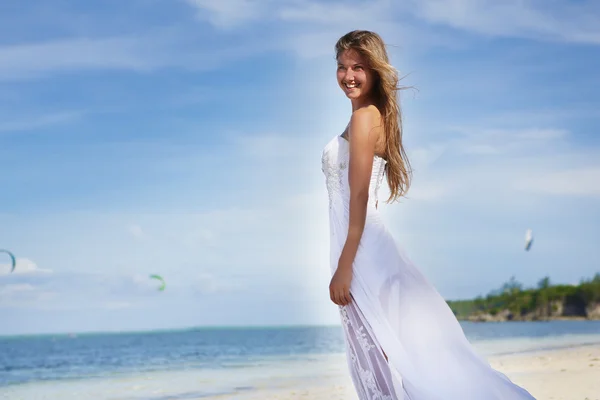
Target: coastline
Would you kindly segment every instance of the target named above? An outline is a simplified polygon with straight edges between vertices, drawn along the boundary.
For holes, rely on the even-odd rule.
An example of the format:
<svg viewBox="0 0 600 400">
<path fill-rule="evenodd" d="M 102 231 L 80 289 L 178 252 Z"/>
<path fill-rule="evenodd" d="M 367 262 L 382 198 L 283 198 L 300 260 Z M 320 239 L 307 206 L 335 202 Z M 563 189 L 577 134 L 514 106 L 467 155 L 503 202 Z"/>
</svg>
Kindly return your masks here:
<svg viewBox="0 0 600 400">
<path fill-rule="evenodd" d="M 593 318 L 582 316 L 567 316 L 545 317 L 532 317 L 528 316 L 524 317 L 516 317 L 508 313 L 501 313 L 494 315 L 487 313 L 482 313 L 468 316 L 457 316 L 457 320 L 461 321 L 478 323 L 481 322 L 539 322 L 562 321 L 599 321 L 600 319 L 594 316 Z"/>
</svg>

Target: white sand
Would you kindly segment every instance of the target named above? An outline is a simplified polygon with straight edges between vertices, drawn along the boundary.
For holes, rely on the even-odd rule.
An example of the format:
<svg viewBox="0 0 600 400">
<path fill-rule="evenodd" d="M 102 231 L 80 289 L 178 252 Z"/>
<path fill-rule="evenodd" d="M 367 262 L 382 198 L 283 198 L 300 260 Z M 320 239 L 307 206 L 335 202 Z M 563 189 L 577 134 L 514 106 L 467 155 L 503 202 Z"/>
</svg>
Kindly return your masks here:
<svg viewBox="0 0 600 400">
<path fill-rule="evenodd" d="M 516 383 L 524 387 L 535 397 L 539 400 L 600 400 L 600 346 L 594 345 L 567 349 L 533 353 L 535 354 L 491 358 L 490 362 L 492 366 L 506 374 Z"/>
<path fill-rule="evenodd" d="M 566 349 L 546 351 L 518 355 L 490 357 L 489 361 L 494 368 L 506 374 L 514 382 L 525 388 L 538 400 L 600 400 L 600 345 L 593 345 Z M 317 382 L 305 381 L 291 381 L 287 382 L 277 389 L 262 389 L 257 392 L 235 395 L 227 395 L 211 397 L 210 399 L 279 400 L 297 400 L 301 399 L 322 400 L 353 400 L 358 399 L 354 393 L 350 378 L 344 372 L 330 375 Z M 344 371 L 345 364 L 339 366 L 338 371 Z M 344 362 L 341 358 L 338 362 Z"/>
</svg>

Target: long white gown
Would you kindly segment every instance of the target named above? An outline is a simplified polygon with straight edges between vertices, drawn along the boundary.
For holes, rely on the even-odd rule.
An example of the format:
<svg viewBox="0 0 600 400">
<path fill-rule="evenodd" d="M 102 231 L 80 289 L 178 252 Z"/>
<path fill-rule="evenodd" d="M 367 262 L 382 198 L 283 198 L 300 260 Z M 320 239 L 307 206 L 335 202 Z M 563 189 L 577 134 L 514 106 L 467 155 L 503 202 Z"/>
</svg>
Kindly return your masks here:
<svg viewBox="0 0 600 400">
<path fill-rule="evenodd" d="M 510 400 L 535 399 L 526 390 L 516 385 L 505 375 L 495 370 L 475 352 L 447 303 L 397 245 L 384 224 L 376 207 L 378 192 L 384 177 L 385 159 L 374 156 L 366 223 L 353 266 L 353 277 L 350 290 L 353 300 L 350 304 L 339 308 L 345 333 L 347 359 L 353 382 L 360 400 Z M 330 262 L 332 275 L 334 273 L 347 236 L 349 220 L 349 185 L 348 181 L 349 143 L 343 136 L 336 136 L 323 148 L 322 167 L 329 197 L 330 241 Z"/>
</svg>

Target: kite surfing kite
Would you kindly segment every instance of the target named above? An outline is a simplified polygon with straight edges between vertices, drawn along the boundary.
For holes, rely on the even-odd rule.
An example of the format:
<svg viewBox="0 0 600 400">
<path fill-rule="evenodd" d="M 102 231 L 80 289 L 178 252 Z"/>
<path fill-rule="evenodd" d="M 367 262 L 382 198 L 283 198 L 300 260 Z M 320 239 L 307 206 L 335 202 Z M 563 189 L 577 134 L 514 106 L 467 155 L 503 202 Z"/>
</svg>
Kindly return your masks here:
<svg viewBox="0 0 600 400">
<path fill-rule="evenodd" d="M 162 277 L 158 275 L 154 274 L 153 274 L 149 276 L 151 279 L 155 279 L 161 282 L 161 286 L 159 287 L 158 288 L 159 291 L 164 291 L 165 287 L 166 287 L 166 283 Z"/>
<path fill-rule="evenodd" d="M 12 252 L 8 251 L 10 250 L 0 249 L 0 253 L 7 253 L 11 261 L 11 273 L 13 272 L 16 266 L 16 259 Z"/>
<path fill-rule="evenodd" d="M 533 242 L 533 236 L 532 231 L 531 229 L 527 229 L 525 236 L 525 250 L 528 251 L 529 251 Z"/>
</svg>

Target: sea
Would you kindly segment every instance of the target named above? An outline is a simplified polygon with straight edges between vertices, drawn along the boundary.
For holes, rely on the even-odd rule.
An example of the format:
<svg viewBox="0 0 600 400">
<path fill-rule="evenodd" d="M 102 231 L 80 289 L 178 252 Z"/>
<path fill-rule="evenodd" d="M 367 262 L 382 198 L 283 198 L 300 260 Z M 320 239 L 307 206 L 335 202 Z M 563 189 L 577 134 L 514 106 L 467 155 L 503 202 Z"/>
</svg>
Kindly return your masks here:
<svg viewBox="0 0 600 400">
<path fill-rule="evenodd" d="M 298 326 L 294 327 L 244 327 L 199 328 L 181 330 L 117 333 L 56 334 L 0 337 L 0 399 L 25 400 L 50 399 L 108 399 L 131 400 L 201 399 L 220 395 L 224 396 L 276 387 L 293 381 L 302 382 L 322 379 L 345 371 L 344 345 L 341 326 Z M 596 344 L 600 344 L 600 321 L 550 321 L 546 322 L 460 323 L 467 337 L 479 353 L 487 357 Z"/>
</svg>

